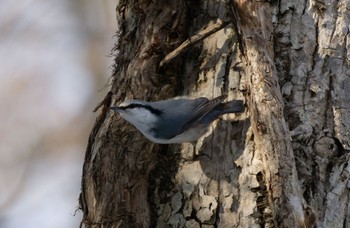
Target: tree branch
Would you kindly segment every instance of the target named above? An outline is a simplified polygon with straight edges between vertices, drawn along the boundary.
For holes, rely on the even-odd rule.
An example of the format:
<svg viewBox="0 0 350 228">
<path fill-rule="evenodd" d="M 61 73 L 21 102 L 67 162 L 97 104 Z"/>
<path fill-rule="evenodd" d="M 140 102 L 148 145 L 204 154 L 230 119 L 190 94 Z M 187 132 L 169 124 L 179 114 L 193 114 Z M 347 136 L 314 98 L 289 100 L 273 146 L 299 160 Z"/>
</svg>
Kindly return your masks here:
<svg viewBox="0 0 350 228">
<path fill-rule="evenodd" d="M 160 63 L 159 65 L 160 69 L 162 67 L 180 54 L 184 52 L 190 48 L 193 45 L 204 39 L 214 33 L 218 31 L 227 26 L 230 22 L 231 21 L 224 21 L 224 22 L 220 20 L 218 22 L 210 26 L 189 38 L 185 41 L 178 47 L 167 55 L 165 57 Z"/>
</svg>

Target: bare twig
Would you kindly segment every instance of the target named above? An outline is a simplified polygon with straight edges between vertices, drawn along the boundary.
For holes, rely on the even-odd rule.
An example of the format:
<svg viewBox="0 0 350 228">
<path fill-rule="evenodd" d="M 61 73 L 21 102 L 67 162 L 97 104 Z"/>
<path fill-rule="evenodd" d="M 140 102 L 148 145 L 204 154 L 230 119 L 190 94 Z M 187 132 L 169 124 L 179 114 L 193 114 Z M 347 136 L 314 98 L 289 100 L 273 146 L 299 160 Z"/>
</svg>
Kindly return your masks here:
<svg viewBox="0 0 350 228">
<path fill-rule="evenodd" d="M 93 111 L 94 112 L 96 112 L 99 108 L 103 106 L 103 107 L 107 107 L 108 108 L 110 104 L 112 95 L 113 95 L 112 92 L 108 92 L 104 99 L 97 105 Z"/>
<path fill-rule="evenodd" d="M 227 26 L 230 22 L 231 21 L 226 21 L 224 22 L 220 20 L 218 22 L 210 26 L 191 37 L 186 40 L 181 45 L 171 52 L 161 61 L 159 66 L 161 67 L 168 63 L 180 54 L 187 50 L 193 45 L 204 39 L 214 33 L 218 31 Z"/>
</svg>

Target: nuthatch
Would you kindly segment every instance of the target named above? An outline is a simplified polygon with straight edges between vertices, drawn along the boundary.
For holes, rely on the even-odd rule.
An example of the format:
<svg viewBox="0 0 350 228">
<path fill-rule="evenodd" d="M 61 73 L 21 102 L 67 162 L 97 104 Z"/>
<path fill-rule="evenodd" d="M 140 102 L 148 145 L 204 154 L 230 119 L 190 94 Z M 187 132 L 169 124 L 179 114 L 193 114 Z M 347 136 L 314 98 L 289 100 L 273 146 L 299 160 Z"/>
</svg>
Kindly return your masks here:
<svg viewBox="0 0 350 228">
<path fill-rule="evenodd" d="M 200 137 L 206 133 L 211 123 L 219 117 L 219 116 L 230 113 L 239 113 L 244 111 L 243 100 L 235 100 L 223 103 L 221 102 L 226 99 L 228 95 L 223 95 L 210 100 L 203 97 L 196 99 L 190 99 L 181 97 L 172 99 L 153 102 L 149 102 L 138 100 L 132 100 L 123 102 L 117 107 L 111 107 L 111 109 L 119 113 L 122 117 L 133 125 L 147 138 L 153 142 L 161 144 L 167 144 L 189 142 L 196 142 Z"/>
</svg>

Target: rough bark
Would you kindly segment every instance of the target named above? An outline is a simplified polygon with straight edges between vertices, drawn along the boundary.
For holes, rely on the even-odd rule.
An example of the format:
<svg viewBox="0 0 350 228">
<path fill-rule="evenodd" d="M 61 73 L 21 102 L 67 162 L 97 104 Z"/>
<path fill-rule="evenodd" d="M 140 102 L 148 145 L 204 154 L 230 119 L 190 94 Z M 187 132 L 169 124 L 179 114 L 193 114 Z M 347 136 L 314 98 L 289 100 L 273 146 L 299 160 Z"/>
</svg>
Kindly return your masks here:
<svg viewBox="0 0 350 228">
<path fill-rule="evenodd" d="M 120 1 L 117 10 L 119 30 L 113 85 L 105 100 L 101 104 L 102 109 L 91 133 L 84 163 L 80 204 L 84 214 L 83 224 L 89 227 L 313 227 L 316 223 L 318 227 L 349 227 L 348 186 L 350 167 L 349 163 L 350 139 L 349 133 L 350 119 L 349 35 L 350 1 L 324 2 L 281 1 L 277 2 L 247 1 L 146 1 Z M 118 116 L 109 111 L 110 106 L 132 98 L 155 100 L 181 95 L 214 97 L 223 93 L 229 94 L 229 99 L 244 99 L 247 104 L 247 112 L 241 115 L 228 115 L 215 122 L 209 132 L 194 147 L 190 144 L 162 146 L 150 143 L 138 132 Z M 209 37 L 210 28 L 217 28 Z"/>
<path fill-rule="evenodd" d="M 349 192 L 348 188 L 349 174 L 349 163 L 350 139 L 349 135 L 350 115 L 349 40 L 349 24 L 350 16 L 349 11 L 350 1 L 281 1 L 279 7 L 275 7 L 275 47 L 277 68 L 280 73 L 280 79 L 282 86 L 283 97 L 286 104 L 286 110 L 285 115 L 290 127 L 299 180 L 304 198 L 317 216 L 317 227 L 349 227 Z"/>
<path fill-rule="evenodd" d="M 241 0 L 236 2 L 236 9 L 241 41 L 244 57 L 245 70 L 248 78 L 248 86 L 250 94 L 248 103 L 250 112 L 251 125 L 254 138 L 254 154 L 250 155 L 252 166 L 247 167 L 246 173 L 254 174 L 259 184 L 256 189 L 259 193 L 257 198 L 249 202 L 250 205 L 255 203 L 259 213 L 260 223 L 268 227 L 298 227 L 303 225 L 305 220 L 303 209 L 308 206 L 303 206 L 303 198 L 300 191 L 289 133 L 289 129 L 283 115 L 283 103 L 274 60 L 272 15 L 270 2 L 254 2 Z"/>
<path fill-rule="evenodd" d="M 110 105 L 119 103 L 126 98 L 130 99 L 135 98 L 146 100 L 158 100 L 174 96 L 182 66 L 181 60 L 175 62 L 162 73 L 159 72 L 158 65 L 164 55 L 177 46 L 186 34 L 187 12 L 184 1 L 160 1 L 156 2 L 148 1 L 120 1 L 117 10 L 119 30 L 118 34 L 118 42 L 115 48 L 116 56 L 113 78 L 113 84 L 111 90 L 101 104 L 102 111 L 96 122 L 89 139 L 83 170 L 82 191 L 80 198 L 80 203 L 84 214 L 83 223 L 89 227 L 149 227 L 151 222 L 150 207 L 148 200 L 149 173 L 157 163 L 157 155 L 167 148 L 150 143 L 135 129 L 109 110 Z"/>
</svg>

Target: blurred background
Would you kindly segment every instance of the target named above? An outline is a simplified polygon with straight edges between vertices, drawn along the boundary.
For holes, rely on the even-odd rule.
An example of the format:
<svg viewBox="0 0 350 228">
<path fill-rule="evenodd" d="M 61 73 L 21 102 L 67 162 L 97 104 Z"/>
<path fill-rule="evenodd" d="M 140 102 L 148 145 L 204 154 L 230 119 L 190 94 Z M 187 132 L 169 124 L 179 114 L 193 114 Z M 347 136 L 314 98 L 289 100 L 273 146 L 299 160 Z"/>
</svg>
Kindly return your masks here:
<svg viewBox="0 0 350 228">
<path fill-rule="evenodd" d="M 117 0 L 96 1 L 92 0 L 24 0 L 20 1 L 0 0 L 0 153 L 0 228 L 33 227 L 37 228 L 78 227 L 82 216 L 80 210 L 75 214 L 78 204 L 82 168 L 88 137 L 96 116 L 92 111 L 108 91 L 107 83 L 112 71 L 113 57 L 109 56 L 115 40 L 114 35 L 116 30 L 115 11 Z"/>
</svg>

